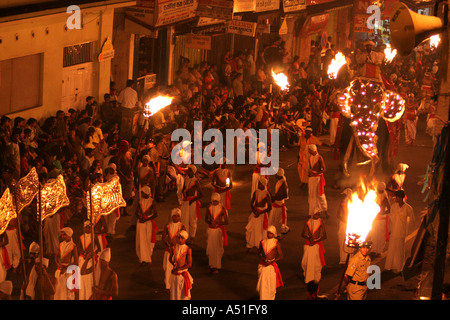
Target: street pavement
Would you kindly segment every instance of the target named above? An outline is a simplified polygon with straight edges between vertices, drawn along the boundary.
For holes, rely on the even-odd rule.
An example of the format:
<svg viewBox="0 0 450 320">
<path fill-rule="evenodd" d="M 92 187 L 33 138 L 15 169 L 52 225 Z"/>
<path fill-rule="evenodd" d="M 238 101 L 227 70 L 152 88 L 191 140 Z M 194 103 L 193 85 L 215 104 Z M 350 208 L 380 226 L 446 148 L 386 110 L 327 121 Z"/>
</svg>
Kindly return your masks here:
<svg viewBox="0 0 450 320">
<path fill-rule="evenodd" d="M 256 249 L 249 253 L 246 249 L 245 228 L 250 212 L 250 187 L 253 165 L 238 165 L 233 168 L 232 208 L 229 212 L 229 224 L 226 228 L 229 242 L 222 260 L 222 269 L 218 275 L 210 274 L 206 252 L 206 232 L 207 226 L 203 219 L 212 191 L 209 179 L 202 179 L 201 183 L 204 194 L 202 201 L 202 218 L 198 222 L 198 228 L 195 243 L 191 245 L 193 253 L 193 265 L 190 272 L 194 279 L 192 290 L 192 300 L 259 300 L 256 292 L 258 259 Z M 111 267 L 119 276 L 119 295 L 116 300 L 169 300 L 169 294 L 165 292 L 163 264 L 164 247 L 159 233 L 153 254 L 151 267 L 140 267 L 135 248 L 135 227 L 131 216 L 121 216 L 116 225 L 116 235 L 110 244 L 112 251 Z M 308 217 L 307 193 L 300 190 L 297 168 L 297 146 L 280 153 L 280 167 L 285 169 L 285 173 L 289 187 L 289 199 L 286 203 L 290 233 L 281 236 L 281 246 L 285 257 L 278 263 L 285 286 L 277 289 L 276 300 L 307 300 L 307 294 L 301 263 L 304 241 L 300 234 Z M 333 189 L 334 179 L 339 176 L 338 162 L 332 159 L 332 150 L 329 146 L 329 135 L 324 135 L 319 138 L 326 144 L 319 148 L 319 152 L 324 158 L 327 168 L 325 178 L 327 183 L 325 190 L 330 218 L 324 220 L 328 237 L 324 242 L 326 266 L 322 268 L 322 278 L 320 284 L 320 294 L 326 295 L 331 301 L 334 297 L 342 276 L 343 268 L 339 263 L 339 254 L 337 242 L 338 221 L 336 215 L 346 181 L 340 181 L 340 188 Z M 399 155 L 392 165 L 402 162 L 409 165 L 405 185 L 409 204 L 413 207 L 416 218 L 408 231 L 407 252 L 409 253 L 419 225 L 421 212 L 426 207 L 421 182 L 433 150 L 431 138 L 425 134 L 425 119 L 420 117 L 418 125 L 418 134 L 415 146 L 405 146 L 403 130 L 401 135 Z M 407 275 L 397 275 L 383 271 L 381 275 L 381 289 L 368 290 L 367 300 L 414 300 L 419 273 L 415 270 Z M 158 216 L 155 220 L 160 231 L 168 221 L 171 209 L 177 206 L 176 194 L 172 191 L 164 202 L 158 203 Z M 379 258 L 373 259 L 372 263 L 384 269 L 385 254 Z M 75 231 L 74 237 L 81 233 L 81 225 L 72 225 Z M 274 178 L 270 178 L 269 186 L 271 191 L 274 187 Z M 16 276 L 15 281 L 15 293 L 20 284 Z M 54 264 L 51 260 L 50 271 L 54 270 Z M 341 295 L 340 299 L 345 299 L 345 295 Z"/>
</svg>

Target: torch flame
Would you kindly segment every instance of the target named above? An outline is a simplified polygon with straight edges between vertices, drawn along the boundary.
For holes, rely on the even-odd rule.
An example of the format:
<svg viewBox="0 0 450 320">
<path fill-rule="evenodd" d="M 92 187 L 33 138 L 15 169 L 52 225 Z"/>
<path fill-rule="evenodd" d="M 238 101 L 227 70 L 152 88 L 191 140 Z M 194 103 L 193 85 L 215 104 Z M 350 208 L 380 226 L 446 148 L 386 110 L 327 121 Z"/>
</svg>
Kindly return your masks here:
<svg viewBox="0 0 450 320">
<path fill-rule="evenodd" d="M 230 178 L 226 178 L 226 185 L 229 186 L 230 184 Z"/>
<path fill-rule="evenodd" d="M 287 77 L 284 73 L 281 73 L 275 74 L 273 70 L 272 71 L 272 76 L 275 82 L 281 89 L 282 90 L 287 90 L 289 85 L 289 83 Z"/>
<path fill-rule="evenodd" d="M 346 235 L 346 244 L 349 245 L 349 238 L 357 236 L 357 241 L 359 244 L 363 243 L 371 230 L 373 221 L 380 211 L 380 207 L 376 201 L 376 193 L 374 189 L 368 188 L 362 183 L 361 193 L 365 197 L 361 200 L 357 192 L 352 193 L 351 198 L 348 204 L 348 213 Z"/>
<path fill-rule="evenodd" d="M 437 46 L 438 46 L 440 42 L 440 37 L 438 33 L 437 35 L 431 36 L 430 39 L 430 47 L 434 47 L 437 48 Z"/>
<path fill-rule="evenodd" d="M 331 79 L 335 79 L 337 75 L 340 68 L 347 63 L 345 56 L 340 52 L 338 52 L 332 60 L 331 63 L 328 68 L 327 73 L 329 78 Z"/>
<path fill-rule="evenodd" d="M 387 44 L 387 45 L 384 51 L 385 57 L 385 61 L 388 63 L 390 63 L 396 55 L 397 54 L 397 50 L 396 49 L 392 50 L 390 44 Z"/>
<path fill-rule="evenodd" d="M 144 111 L 144 115 L 145 117 L 149 117 L 153 115 L 158 112 L 158 111 L 171 104 L 173 99 L 173 97 L 165 96 L 159 96 L 154 98 L 153 98 L 148 102 L 145 104 Z"/>
</svg>

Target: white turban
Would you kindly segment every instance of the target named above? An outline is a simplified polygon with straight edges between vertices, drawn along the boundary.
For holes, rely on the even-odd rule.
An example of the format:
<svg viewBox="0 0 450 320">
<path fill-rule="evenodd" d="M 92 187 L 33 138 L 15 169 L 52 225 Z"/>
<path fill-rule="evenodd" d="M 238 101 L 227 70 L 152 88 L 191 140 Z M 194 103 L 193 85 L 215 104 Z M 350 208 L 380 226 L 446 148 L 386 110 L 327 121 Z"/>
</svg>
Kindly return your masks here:
<svg viewBox="0 0 450 320">
<path fill-rule="evenodd" d="M 144 155 L 142 159 L 143 160 L 148 160 L 146 161 L 150 162 L 150 156 L 148 155 Z"/>
<path fill-rule="evenodd" d="M 115 163 L 110 163 L 108 166 L 108 167 L 113 169 L 115 172 L 117 169 L 117 167 Z"/>
<path fill-rule="evenodd" d="M 377 185 L 377 191 L 380 193 L 384 192 L 386 188 L 386 184 L 383 182 L 378 182 Z"/>
<path fill-rule="evenodd" d="M 194 174 L 197 172 L 197 167 L 194 165 L 188 165 L 187 168 L 192 170 Z"/>
<path fill-rule="evenodd" d="M 397 171 L 400 171 L 404 172 L 405 170 L 409 168 L 409 166 L 408 165 L 403 163 L 399 163 L 397 167 Z"/>
<path fill-rule="evenodd" d="M 213 192 L 211 196 L 211 200 L 212 202 L 215 201 L 220 201 L 221 198 L 219 193 L 215 192 Z"/>
<path fill-rule="evenodd" d="M 343 194 L 347 196 L 348 198 L 353 192 L 351 188 L 347 188 L 340 194 Z"/>
<path fill-rule="evenodd" d="M 317 146 L 314 144 L 310 144 L 307 146 L 308 150 L 315 151 L 317 151 Z"/>
<path fill-rule="evenodd" d="M 179 235 L 185 239 L 186 240 L 188 239 L 189 235 L 187 231 L 183 230 L 182 229 L 179 233 Z"/>
<path fill-rule="evenodd" d="M 89 226 L 91 226 L 91 222 L 88 220 L 84 221 L 84 225 L 83 223 L 84 227 Z"/>
<path fill-rule="evenodd" d="M 141 191 L 146 194 L 149 195 L 150 195 L 151 191 L 151 190 L 149 186 L 145 186 L 141 188 Z"/>
<path fill-rule="evenodd" d="M 32 242 L 29 248 L 29 253 L 39 253 L 40 251 L 40 247 L 36 242 Z"/>
<path fill-rule="evenodd" d="M 276 175 L 279 176 L 284 176 L 285 174 L 284 169 L 280 168 L 279 169 Z"/>
<path fill-rule="evenodd" d="M 73 233 L 73 231 L 70 227 L 66 227 L 64 228 L 63 228 L 59 231 L 63 232 L 70 237 L 72 237 Z"/>
<path fill-rule="evenodd" d="M 275 235 L 273 236 L 277 236 L 277 231 L 275 226 L 272 225 L 268 227 L 267 231 L 272 233 L 273 234 Z"/>
<path fill-rule="evenodd" d="M 0 283 L 0 292 L 4 292 L 3 293 L 10 296 L 12 292 L 13 287 L 13 283 L 10 281 L 4 281 Z"/>
<path fill-rule="evenodd" d="M 179 208 L 175 208 L 171 210 L 171 217 L 175 215 L 179 215 L 180 217 L 181 213 L 181 209 Z"/>
<path fill-rule="evenodd" d="M 107 248 L 103 250 L 100 254 L 100 259 L 105 261 L 110 262 L 111 258 L 111 249 L 109 248 Z"/>
</svg>

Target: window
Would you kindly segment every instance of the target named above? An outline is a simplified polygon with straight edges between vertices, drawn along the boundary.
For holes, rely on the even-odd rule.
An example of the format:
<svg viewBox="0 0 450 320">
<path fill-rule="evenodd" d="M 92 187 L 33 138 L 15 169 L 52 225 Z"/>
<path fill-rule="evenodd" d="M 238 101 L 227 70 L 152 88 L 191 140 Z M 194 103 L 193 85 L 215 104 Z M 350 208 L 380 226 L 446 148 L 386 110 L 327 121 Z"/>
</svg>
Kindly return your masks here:
<svg viewBox="0 0 450 320">
<path fill-rule="evenodd" d="M 64 47 L 63 50 L 63 67 L 67 67 L 75 65 L 94 61 L 93 57 L 94 57 L 94 47 L 95 42 L 86 43 L 72 46 Z"/>
<path fill-rule="evenodd" d="M 0 114 L 7 114 L 38 106 L 40 105 L 41 93 L 41 78 L 42 54 L 35 54 L 22 57 L 0 61 Z"/>
</svg>

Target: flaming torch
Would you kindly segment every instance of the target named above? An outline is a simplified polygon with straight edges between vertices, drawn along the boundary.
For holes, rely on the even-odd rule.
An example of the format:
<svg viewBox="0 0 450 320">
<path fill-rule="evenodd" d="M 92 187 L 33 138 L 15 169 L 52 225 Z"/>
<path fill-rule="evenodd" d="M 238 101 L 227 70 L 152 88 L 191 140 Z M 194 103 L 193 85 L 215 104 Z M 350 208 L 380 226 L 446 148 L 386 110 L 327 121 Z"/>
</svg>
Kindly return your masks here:
<svg viewBox="0 0 450 320">
<path fill-rule="evenodd" d="M 430 48 L 437 48 L 437 46 L 438 46 L 440 42 L 440 38 L 439 34 L 435 35 L 434 35 L 430 37 Z"/>
<path fill-rule="evenodd" d="M 143 114 L 145 120 L 140 136 L 136 152 L 133 161 L 133 169 L 138 154 L 140 149 L 140 145 L 144 134 L 145 128 L 147 125 L 149 117 L 153 116 L 155 114 L 162 109 L 168 106 L 172 103 L 173 97 L 165 96 L 158 96 L 154 98 L 153 98 L 146 103 L 144 107 Z"/>
<path fill-rule="evenodd" d="M 340 52 L 338 52 L 332 60 L 330 66 L 329 64 L 327 72 L 329 79 L 336 79 L 338 72 L 341 67 L 347 63 L 345 56 Z"/>
<path fill-rule="evenodd" d="M 371 187 L 368 189 L 362 181 L 360 187 L 360 192 L 353 192 L 348 203 L 348 210 L 346 234 L 346 240 L 345 242 L 346 246 L 353 250 L 358 248 L 365 242 L 368 235 L 372 228 L 372 224 L 375 218 L 380 211 L 380 207 L 376 202 L 376 191 Z M 351 252 L 348 252 L 343 273 L 336 294 L 337 299 L 339 298 L 342 284 L 348 264 Z"/>
<path fill-rule="evenodd" d="M 282 91 L 288 90 L 289 86 L 289 84 L 287 76 L 283 73 L 281 73 L 275 74 L 273 70 L 272 71 L 272 76 L 276 84 L 279 86 Z"/>
<path fill-rule="evenodd" d="M 397 50 L 396 49 L 392 50 L 390 44 L 387 44 L 387 45 L 384 51 L 385 57 L 385 62 L 388 63 L 392 62 L 393 58 L 396 56 L 397 52 Z"/>
</svg>

